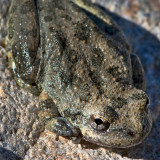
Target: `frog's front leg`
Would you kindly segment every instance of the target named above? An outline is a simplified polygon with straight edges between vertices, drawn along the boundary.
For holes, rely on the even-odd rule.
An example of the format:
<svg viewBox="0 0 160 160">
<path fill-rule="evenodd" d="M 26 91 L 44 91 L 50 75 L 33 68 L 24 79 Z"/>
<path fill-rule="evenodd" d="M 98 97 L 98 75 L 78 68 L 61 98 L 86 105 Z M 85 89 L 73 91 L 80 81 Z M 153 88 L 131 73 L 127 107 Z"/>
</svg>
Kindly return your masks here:
<svg viewBox="0 0 160 160">
<path fill-rule="evenodd" d="M 79 143 L 81 139 L 80 132 L 80 130 L 72 125 L 66 118 L 62 117 L 60 117 L 60 115 L 56 106 L 56 102 L 49 97 L 44 91 L 42 91 L 39 98 L 39 104 L 40 110 L 38 116 L 41 122 L 45 127 L 45 129 L 46 129 L 57 134 L 57 135 L 69 137 L 72 139 L 73 143 Z"/>
<path fill-rule="evenodd" d="M 7 22 L 7 28 L 8 32 L 6 40 L 7 48 L 8 55 L 9 65 L 14 75 L 15 80 L 17 81 L 18 85 L 24 88 L 29 89 L 35 90 L 37 88 L 35 87 L 30 86 L 34 84 L 35 84 L 36 75 L 38 70 L 39 62 L 37 56 L 39 41 L 39 29 L 38 18 L 35 3 L 33 0 L 23 1 L 25 0 L 19 1 L 21 0 L 15 0 L 11 2 L 11 4 L 9 12 L 9 16 Z"/>
<path fill-rule="evenodd" d="M 138 56 L 134 54 L 131 54 L 131 58 L 132 70 L 132 75 L 133 83 L 136 88 L 141 89 L 145 91 L 146 87 L 145 81 L 144 70 L 140 60 Z"/>
</svg>

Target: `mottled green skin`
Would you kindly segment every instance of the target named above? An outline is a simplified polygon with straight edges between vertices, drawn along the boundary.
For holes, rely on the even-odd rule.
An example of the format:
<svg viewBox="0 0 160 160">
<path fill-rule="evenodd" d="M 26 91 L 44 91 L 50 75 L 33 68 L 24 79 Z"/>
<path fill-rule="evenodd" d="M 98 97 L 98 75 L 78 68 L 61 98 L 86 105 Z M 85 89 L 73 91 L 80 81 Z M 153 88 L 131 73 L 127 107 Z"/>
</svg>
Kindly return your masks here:
<svg viewBox="0 0 160 160">
<path fill-rule="evenodd" d="M 138 58 L 133 54 L 131 65 L 130 52 L 130 48 L 120 30 L 110 17 L 96 7 L 79 0 L 46 0 L 45 2 L 38 0 L 36 8 L 33 1 L 29 0 L 26 2 L 18 0 L 12 0 L 8 22 L 8 55 L 11 68 L 19 85 L 27 89 L 37 92 L 44 91 L 55 102 L 54 107 L 47 102 L 49 110 L 43 108 L 48 114 L 57 107 L 60 115 L 68 120 L 73 127 L 79 128 L 85 140 L 107 147 L 126 148 L 141 143 L 151 130 L 152 122 L 148 105 L 149 101 L 146 94 L 143 90 L 145 86 L 142 66 Z M 47 125 L 53 132 L 55 126 L 53 122 L 55 114 Z M 95 23 L 97 20 L 103 24 L 100 29 Z M 132 68 L 135 63 L 136 65 Z"/>
</svg>

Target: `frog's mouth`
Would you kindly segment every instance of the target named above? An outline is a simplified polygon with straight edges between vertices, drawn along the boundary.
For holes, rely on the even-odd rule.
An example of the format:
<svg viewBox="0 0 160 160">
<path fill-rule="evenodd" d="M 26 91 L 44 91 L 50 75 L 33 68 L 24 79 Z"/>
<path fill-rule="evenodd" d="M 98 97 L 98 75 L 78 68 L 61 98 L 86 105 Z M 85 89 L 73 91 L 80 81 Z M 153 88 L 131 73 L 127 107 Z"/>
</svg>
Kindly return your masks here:
<svg viewBox="0 0 160 160">
<path fill-rule="evenodd" d="M 118 126 L 110 123 L 106 121 L 103 122 L 102 119 L 98 118 L 93 119 L 93 117 L 91 116 L 89 125 L 87 126 L 89 127 L 84 130 L 82 130 L 83 138 L 84 139 L 93 143 L 95 143 L 101 146 L 107 147 L 118 148 L 126 148 L 134 146 L 139 144 L 147 137 L 150 132 L 152 124 L 152 120 L 150 110 L 149 112 L 148 107 L 146 107 L 146 108 L 141 114 L 139 117 L 141 117 L 140 122 L 140 128 L 142 129 L 131 128 L 121 125 Z"/>
</svg>

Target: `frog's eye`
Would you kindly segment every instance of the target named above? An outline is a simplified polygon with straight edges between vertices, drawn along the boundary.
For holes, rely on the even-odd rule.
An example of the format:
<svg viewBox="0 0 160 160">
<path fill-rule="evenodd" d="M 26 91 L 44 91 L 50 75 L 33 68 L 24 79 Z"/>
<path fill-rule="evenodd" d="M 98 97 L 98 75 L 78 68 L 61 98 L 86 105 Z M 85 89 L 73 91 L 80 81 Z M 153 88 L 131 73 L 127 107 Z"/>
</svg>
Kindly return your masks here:
<svg viewBox="0 0 160 160">
<path fill-rule="evenodd" d="M 90 124 L 92 128 L 98 131 L 105 131 L 109 128 L 110 124 L 108 121 L 104 121 L 100 118 L 96 118 L 98 117 L 94 118 L 94 116 L 91 116 L 90 120 Z"/>
</svg>

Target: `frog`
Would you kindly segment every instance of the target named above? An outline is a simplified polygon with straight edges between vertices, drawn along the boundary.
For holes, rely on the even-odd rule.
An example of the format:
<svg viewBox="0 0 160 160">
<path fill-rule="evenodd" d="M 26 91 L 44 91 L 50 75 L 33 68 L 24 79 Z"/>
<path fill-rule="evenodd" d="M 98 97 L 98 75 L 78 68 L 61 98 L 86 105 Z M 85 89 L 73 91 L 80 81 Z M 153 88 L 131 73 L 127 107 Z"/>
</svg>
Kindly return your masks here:
<svg viewBox="0 0 160 160">
<path fill-rule="evenodd" d="M 81 139 L 103 147 L 120 148 L 128 148 L 140 144 L 150 133 L 152 126 L 152 119 L 149 107 L 150 101 L 145 91 L 145 79 L 143 66 L 138 56 L 132 52 L 130 45 L 120 28 L 112 18 L 103 10 L 94 4 L 84 0 L 35 0 L 12 0 L 10 6 L 7 23 L 7 36 L 6 41 L 9 67 L 18 85 L 36 95 L 40 97 L 38 103 L 39 109 L 38 116 L 45 129 L 58 135 L 66 137 L 70 139 L 75 143 L 81 143 Z"/>
</svg>

